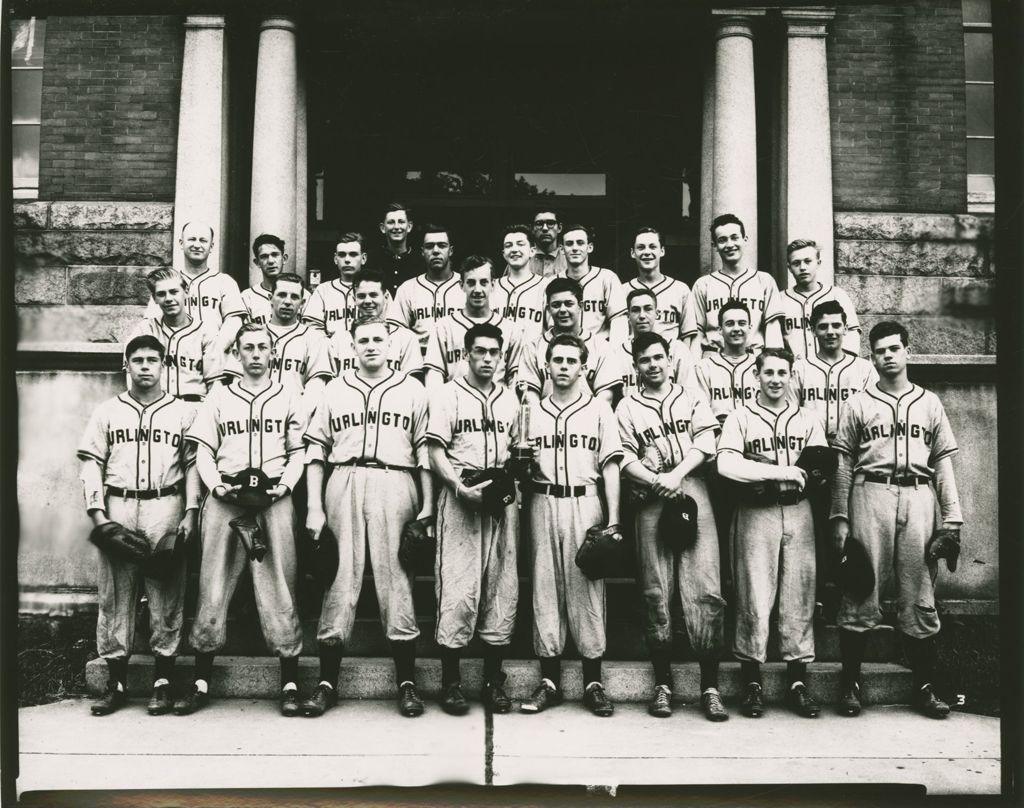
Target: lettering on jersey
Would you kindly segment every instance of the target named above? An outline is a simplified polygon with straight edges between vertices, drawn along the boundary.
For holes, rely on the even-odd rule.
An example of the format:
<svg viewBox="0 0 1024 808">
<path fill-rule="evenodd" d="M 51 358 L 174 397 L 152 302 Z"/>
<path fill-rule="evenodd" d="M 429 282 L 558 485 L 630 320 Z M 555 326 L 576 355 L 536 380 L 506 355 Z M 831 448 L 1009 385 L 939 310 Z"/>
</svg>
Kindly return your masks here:
<svg viewBox="0 0 1024 808">
<path fill-rule="evenodd" d="M 707 311 L 709 315 L 708 319 L 717 322 L 717 317 L 709 316 L 716 313 L 730 298 L 727 296 L 719 298 L 709 298 L 707 301 Z M 741 297 L 737 299 L 746 304 L 751 313 L 756 311 L 762 313 L 765 311 L 765 302 L 764 298 Z"/>
<path fill-rule="evenodd" d="M 502 313 L 505 318 L 518 322 L 527 322 L 542 323 L 543 312 L 532 307 L 520 306 L 514 306 L 509 303 L 504 308 Z"/>
<path fill-rule="evenodd" d="M 745 442 L 745 451 L 750 453 L 761 454 L 765 454 L 779 450 L 784 450 L 797 451 L 802 449 L 804 444 L 805 438 L 801 436 L 794 435 L 790 436 L 781 436 L 777 435 L 771 438 L 755 438 Z"/>
<path fill-rule="evenodd" d="M 882 439 L 890 439 L 894 437 L 906 437 L 908 430 L 911 438 L 923 440 L 925 445 L 931 447 L 934 436 L 934 432 L 916 424 L 909 425 L 905 422 L 897 422 L 899 423 L 870 426 L 865 426 L 862 430 L 861 438 L 862 442 L 867 443 Z"/>
<path fill-rule="evenodd" d="M 802 315 L 796 318 L 792 317 L 784 317 L 784 330 L 787 334 L 794 331 L 801 330 L 811 330 L 811 326 L 809 317 Z"/>
<path fill-rule="evenodd" d="M 306 371 L 306 362 L 301 360 L 274 356 L 271 361 L 271 371 L 277 371 L 282 369 L 287 372 L 296 372 L 304 375 Z"/>
<path fill-rule="evenodd" d="M 203 369 L 203 362 L 201 358 L 197 359 L 169 352 L 165 354 L 164 361 L 165 366 L 202 373 Z"/>
<path fill-rule="evenodd" d="M 489 419 L 458 419 L 453 430 L 455 434 L 476 433 L 504 434 L 508 431 L 509 425 L 503 422 Z"/>
<path fill-rule="evenodd" d="M 402 413 L 385 411 L 370 411 L 366 412 L 354 412 L 331 416 L 330 421 L 331 429 L 335 432 L 365 426 L 380 426 L 397 428 L 407 431 L 411 429 L 411 415 Z"/>
<path fill-rule="evenodd" d="M 542 435 L 531 439 L 535 447 L 543 449 L 561 449 L 565 448 L 582 449 L 594 452 L 598 451 L 599 442 L 597 437 L 579 433 L 562 433 L 551 435 Z"/>
<path fill-rule="evenodd" d="M 662 423 L 655 427 L 650 427 L 639 433 L 639 437 L 644 444 L 647 445 L 653 444 L 656 438 L 677 435 L 682 435 L 687 433 L 690 425 L 690 421 L 686 419 L 674 419 L 676 420 Z"/>
<path fill-rule="evenodd" d="M 340 309 L 327 309 L 325 312 L 325 322 L 336 322 L 341 321 L 346 322 L 350 322 L 356 318 L 356 308 L 353 304 Z"/>
<path fill-rule="evenodd" d="M 356 356 L 346 356 L 338 360 L 334 360 L 333 364 L 335 365 L 336 375 L 347 370 L 353 370 L 358 368 L 358 362 Z M 401 370 L 401 363 L 399 358 L 386 358 L 386 364 L 389 369 L 396 370 Z"/>
<path fill-rule="evenodd" d="M 848 388 L 836 389 L 838 388 L 824 388 L 804 387 L 803 392 L 803 401 L 814 401 L 827 402 L 846 401 L 853 391 Z"/>
<path fill-rule="evenodd" d="M 424 320 L 432 320 L 437 321 L 444 317 L 452 314 L 459 309 L 454 306 L 426 306 L 413 308 L 412 313 L 415 322 L 420 322 Z"/>
<path fill-rule="evenodd" d="M 261 419 L 238 419 L 225 421 L 218 424 L 218 431 L 222 437 L 227 436 L 250 434 L 284 434 L 284 419 L 263 418 Z"/>
<path fill-rule="evenodd" d="M 608 302 L 602 299 L 603 300 L 583 300 L 583 311 L 595 311 L 604 314 L 608 309 Z"/>
<path fill-rule="evenodd" d="M 679 311 L 673 309 L 657 309 L 656 316 L 657 321 L 665 323 L 677 325 L 680 321 Z"/>
<path fill-rule="evenodd" d="M 189 293 L 187 297 L 187 301 L 189 309 L 216 309 L 219 304 L 219 299 L 208 295 L 195 294 Z"/>
<path fill-rule="evenodd" d="M 114 445 L 128 443 L 153 443 L 168 444 L 173 447 L 179 447 L 181 440 L 181 433 L 172 433 L 167 430 L 151 428 L 146 429 L 137 428 L 135 429 L 113 429 L 107 431 L 107 439 L 109 444 Z"/>
</svg>

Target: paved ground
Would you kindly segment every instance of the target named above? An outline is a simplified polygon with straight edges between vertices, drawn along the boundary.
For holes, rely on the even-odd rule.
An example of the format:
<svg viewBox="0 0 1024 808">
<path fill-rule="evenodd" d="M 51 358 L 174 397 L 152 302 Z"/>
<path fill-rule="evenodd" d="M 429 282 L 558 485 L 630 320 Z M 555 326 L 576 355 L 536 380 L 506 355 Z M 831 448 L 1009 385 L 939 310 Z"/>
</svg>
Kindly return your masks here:
<svg viewBox="0 0 1024 808">
<path fill-rule="evenodd" d="M 418 786 L 437 782 L 506 785 L 529 783 L 625 786 L 639 784 L 870 783 L 922 783 L 930 793 L 998 793 L 1000 786 L 999 720 L 957 712 L 944 721 L 930 721 L 903 707 L 873 707 L 856 721 L 825 714 L 817 720 L 800 719 L 775 706 L 759 721 L 733 715 L 730 721 L 715 726 L 703 720 L 695 706 L 681 706 L 671 720 L 652 719 L 641 704 L 619 705 L 615 718 L 595 719 L 579 703 L 569 703 L 536 717 L 517 714 L 488 718 L 478 706 L 465 718 L 449 718 L 431 703 L 422 719 L 400 718 L 392 701 L 347 701 L 320 719 L 281 719 L 272 701 L 236 699 L 216 701 L 196 716 L 151 718 L 145 714 L 143 699 L 107 718 L 90 717 L 86 702 L 73 700 L 19 710 L 20 756 L 19 793 L 43 790 L 89 789 L 327 788 L 386 785 Z"/>
</svg>

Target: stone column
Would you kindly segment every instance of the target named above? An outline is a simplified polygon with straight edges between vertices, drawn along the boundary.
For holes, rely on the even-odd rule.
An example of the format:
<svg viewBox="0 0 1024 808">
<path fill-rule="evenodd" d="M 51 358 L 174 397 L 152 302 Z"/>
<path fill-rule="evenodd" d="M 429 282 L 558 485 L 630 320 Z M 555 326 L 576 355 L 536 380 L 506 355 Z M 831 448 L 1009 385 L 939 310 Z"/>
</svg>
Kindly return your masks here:
<svg viewBox="0 0 1024 808">
<path fill-rule="evenodd" d="M 826 47 L 827 24 L 835 15 L 834 9 L 825 7 L 804 7 L 781 10 L 787 33 L 786 66 L 786 132 L 784 180 L 786 201 L 782 235 L 783 261 L 785 245 L 795 238 L 813 238 L 821 247 L 821 268 L 818 279 L 825 284 L 832 284 L 834 276 L 833 198 L 828 77 Z"/>
<path fill-rule="evenodd" d="M 220 267 L 224 240 L 220 228 L 223 220 L 226 183 L 224 154 L 226 130 L 225 101 L 225 17 L 218 15 L 191 15 L 186 18 L 180 99 L 175 188 L 173 266 L 180 271 L 183 266 L 183 257 L 176 244 L 184 224 L 191 221 L 208 223 L 215 231 L 215 248 L 208 262 L 211 267 Z"/>
<path fill-rule="evenodd" d="M 266 17 L 261 24 L 259 42 L 256 80 L 250 222 L 250 241 L 262 232 L 274 233 L 284 239 L 290 255 L 295 249 L 295 213 L 297 73 L 295 21 L 288 17 Z M 259 269 L 250 264 L 250 284 L 261 281 Z M 294 262 L 290 259 L 285 266 L 285 271 L 294 271 Z"/>
<path fill-rule="evenodd" d="M 715 48 L 709 45 L 704 55 L 702 114 L 700 222 L 698 236 L 699 242 L 700 272 L 706 274 L 720 267 L 720 260 L 710 241 L 709 227 L 713 218 L 714 194 L 714 168 L 715 94 Z"/>
<path fill-rule="evenodd" d="M 296 131 L 295 213 L 295 243 L 289 246 L 289 252 L 292 257 L 291 264 L 294 271 L 306 278 L 307 256 L 306 252 L 307 242 L 308 154 L 306 87 L 306 71 L 301 53 L 298 64 L 296 113 L 295 123 Z"/>
</svg>

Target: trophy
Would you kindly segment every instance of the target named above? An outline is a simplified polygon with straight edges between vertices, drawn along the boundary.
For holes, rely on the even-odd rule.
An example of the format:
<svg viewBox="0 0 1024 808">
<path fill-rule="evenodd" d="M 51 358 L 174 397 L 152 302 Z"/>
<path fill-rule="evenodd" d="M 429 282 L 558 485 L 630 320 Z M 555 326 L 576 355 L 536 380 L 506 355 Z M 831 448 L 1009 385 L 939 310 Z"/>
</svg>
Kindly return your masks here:
<svg viewBox="0 0 1024 808">
<path fill-rule="evenodd" d="M 530 411 L 530 403 L 524 399 L 518 412 L 517 433 L 517 441 L 510 449 L 507 467 L 510 474 L 521 484 L 528 482 L 535 476 L 536 466 L 536 451 L 529 441 Z"/>
</svg>

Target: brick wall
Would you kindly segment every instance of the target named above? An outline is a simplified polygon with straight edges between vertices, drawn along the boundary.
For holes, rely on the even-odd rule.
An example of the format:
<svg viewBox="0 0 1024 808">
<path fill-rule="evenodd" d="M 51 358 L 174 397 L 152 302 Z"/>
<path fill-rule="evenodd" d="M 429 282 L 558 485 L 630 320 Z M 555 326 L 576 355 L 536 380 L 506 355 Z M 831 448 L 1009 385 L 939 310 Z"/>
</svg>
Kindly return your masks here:
<svg viewBox="0 0 1024 808">
<path fill-rule="evenodd" d="M 157 16 L 48 17 L 45 66 L 43 80 L 39 199 L 50 200 L 173 200 L 178 106 L 184 31 L 181 17 Z"/>
<path fill-rule="evenodd" d="M 946 212 L 966 211 L 966 168 L 963 34 L 960 0 L 920 0 L 900 5 L 838 6 L 829 43 L 834 195 L 835 209 Z"/>
</svg>

